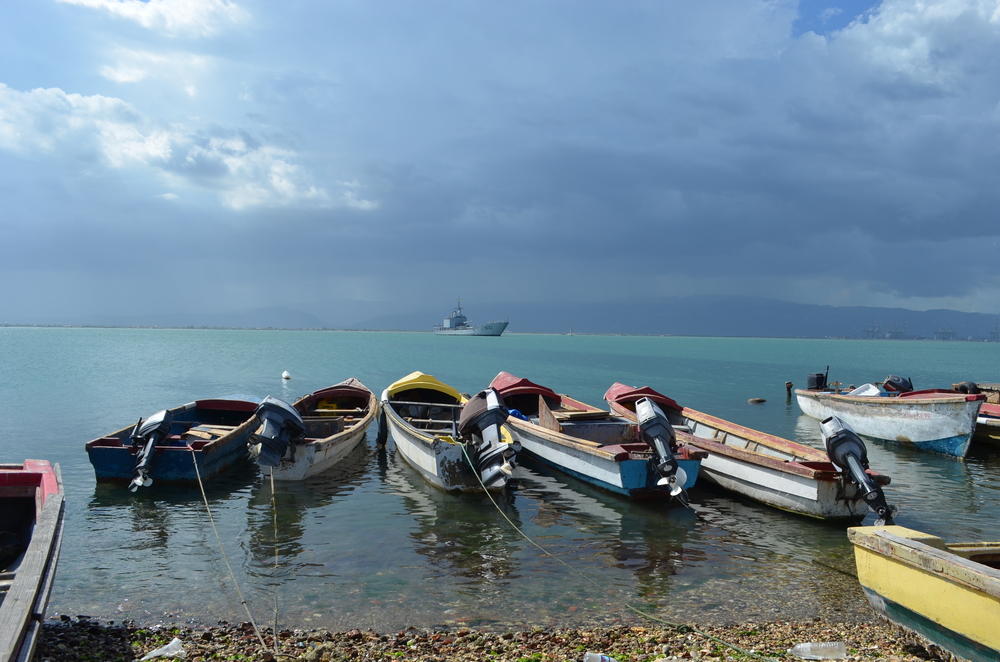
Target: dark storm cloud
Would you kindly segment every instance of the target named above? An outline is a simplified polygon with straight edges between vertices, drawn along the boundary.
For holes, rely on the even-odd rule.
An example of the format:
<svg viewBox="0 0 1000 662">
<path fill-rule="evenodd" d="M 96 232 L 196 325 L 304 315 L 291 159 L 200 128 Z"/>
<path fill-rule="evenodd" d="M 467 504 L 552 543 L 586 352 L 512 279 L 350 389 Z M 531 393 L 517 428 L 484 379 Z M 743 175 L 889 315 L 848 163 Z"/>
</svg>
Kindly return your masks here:
<svg viewBox="0 0 1000 662">
<path fill-rule="evenodd" d="M 614 299 L 621 276 L 628 273 L 633 295 L 754 293 L 817 303 L 931 306 L 993 311 L 999 287 L 996 225 L 1000 79 L 986 63 L 1000 59 L 997 3 L 954 1 L 867 6 L 864 2 L 566 3 L 467 3 L 290 5 L 207 3 L 199 9 L 166 0 L 154 7 L 131 2 L 68 6 L 62 14 L 84 13 L 97 40 L 72 43 L 73 71 L 104 72 L 100 88 L 82 74 L 43 91 L 25 84 L 0 88 L 0 165 L 17 180 L 0 233 L 20 255 L 3 267 L 25 283 L 39 275 L 35 301 L 68 306 L 77 283 L 89 289 L 87 304 L 111 309 L 140 292 L 194 291 L 189 306 L 308 305 L 347 299 L 416 306 L 437 301 L 459 274 L 493 273 L 474 287 L 483 301 L 554 297 L 542 284 L 572 282 L 571 298 Z M 141 269 L 136 246 L 154 245 L 171 260 L 169 269 Z M 206 290 L 226 295 L 209 301 Z"/>
</svg>

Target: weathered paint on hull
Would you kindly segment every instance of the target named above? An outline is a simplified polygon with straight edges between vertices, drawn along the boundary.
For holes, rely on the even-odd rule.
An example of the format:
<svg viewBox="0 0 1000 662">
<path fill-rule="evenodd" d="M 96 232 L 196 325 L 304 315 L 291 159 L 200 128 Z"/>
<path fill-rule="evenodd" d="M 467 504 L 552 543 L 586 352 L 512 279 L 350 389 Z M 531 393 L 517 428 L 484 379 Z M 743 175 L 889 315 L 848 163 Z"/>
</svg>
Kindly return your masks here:
<svg viewBox="0 0 1000 662">
<path fill-rule="evenodd" d="M 249 428 L 244 434 L 236 435 L 222 447 L 207 456 L 200 452 L 181 447 L 173 447 L 158 449 L 152 474 L 154 484 L 176 484 L 197 483 L 199 474 L 203 481 L 224 472 L 236 464 L 249 461 L 246 440 L 251 431 Z M 88 454 L 95 469 L 95 475 L 98 482 L 112 482 L 127 483 L 131 481 L 136 458 L 127 446 L 121 449 L 102 447 L 88 448 Z M 193 463 L 197 461 L 197 473 Z"/>
<path fill-rule="evenodd" d="M 156 448 L 151 476 L 155 484 L 196 484 L 199 479 L 207 480 L 237 464 L 251 461 L 246 445 L 247 437 L 259 425 L 252 413 L 253 403 L 247 403 L 250 411 L 227 413 L 243 421 L 231 431 L 208 445 L 194 449 L 183 445 L 163 445 Z M 136 460 L 136 451 L 127 442 L 132 425 L 100 439 L 87 443 L 86 449 L 98 482 L 130 483 Z M 174 414 L 174 428 L 199 421 L 196 403 L 190 403 L 170 410 Z"/>
<path fill-rule="evenodd" d="M 509 422 L 511 430 L 525 452 L 535 459 L 573 477 L 603 489 L 635 499 L 671 498 L 668 489 L 656 486 L 657 479 L 648 460 L 629 460 L 616 461 L 614 454 L 555 438 L 554 433 L 535 425 L 511 418 Z M 701 460 L 678 460 L 678 464 L 687 474 L 685 489 L 693 487 L 699 475 Z"/>
<path fill-rule="evenodd" d="M 941 625 L 910 609 L 886 599 L 869 589 L 862 587 L 867 599 L 878 614 L 891 621 L 956 655 L 973 662 L 1000 662 L 1000 654 L 965 636 Z"/>
<path fill-rule="evenodd" d="M 462 445 L 457 443 L 451 443 L 440 438 L 425 434 L 399 419 L 392 407 L 383 403 L 386 415 L 385 419 L 391 436 L 399 453 L 407 463 L 415 469 L 431 484 L 448 491 L 483 491 L 483 487 L 465 456 Z M 502 485 L 494 489 L 502 489 Z"/>
<path fill-rule="evenodd" d="M 356 448 L 365 437 L 371 421 L 370 417 L 364 425 L 359 424 L 350 430 L 350 434 L 319 442 L 295 445 L 294 460 L 282 460 L 279 467 L 261 467 L 263 475 L 270 476 L 273 471 L 275 481 L 299 481 L 318 474 L 332 467 L 340 460 Z"/>
<path fill-rule="evenodd" d="M 700 466 L 703 480 L 720 488 L 785 511 L 826 520 L 862 521 L 867 514 L 868 508 L 856 486 L 831 464 L 828 471 L 820 470 L 816 463 L 829 464 L 829 458 L 824 452 L 792 441 L 764 433 L 685 407 L 681 408 L 669 398 L 648 388 L 636 389 L 615 383 L 605 396 L 614 413 L 635 421 L 634 399 L 640 395 L 658 397 L 676 428 L 679 440 L 709 453 Z"/>
<path fill-rule="evenodd" d="M 868 511 L 867 505 L 860 496 L 856 486 L 841 480 L 818 480 L 786 473 L 719 455 L 710 452 L 701 465 L 703 479 L 722 488 L 742 495 L 779 509 L 821 519 L 843 519 L 857 522 L 863 520 Z"/>
<path fill-rule="evenodd" d="M 820 420 L 836 416 L 852 427 L 858 434 L 870 439 L 903 445 L 964 459 L 968 449 L 981 402 L 961 399 L 939 399 L 935 401 L 908 400 L 892 397 L 862 397 L 796 390 L 796 396 L 800 409 L 807 415 Z"/>
<path fill-rule="evenodd" d="M 874 609 L 889 619 L 955 654 L 975 662 L 999 662 L 1000 656 L 1000 571 L 957 555 L 954 550 L 965 548 L 967 553 L 976 551 L 976 545 L 954 545 L 946 547 L 940 539 L 901 527 L 888 526 L 849 529 L 849 536 L 854 546 L 859 581 Z M 983 549 L 994 557 L 996 544 L 983 543 Z"/>
</svg>

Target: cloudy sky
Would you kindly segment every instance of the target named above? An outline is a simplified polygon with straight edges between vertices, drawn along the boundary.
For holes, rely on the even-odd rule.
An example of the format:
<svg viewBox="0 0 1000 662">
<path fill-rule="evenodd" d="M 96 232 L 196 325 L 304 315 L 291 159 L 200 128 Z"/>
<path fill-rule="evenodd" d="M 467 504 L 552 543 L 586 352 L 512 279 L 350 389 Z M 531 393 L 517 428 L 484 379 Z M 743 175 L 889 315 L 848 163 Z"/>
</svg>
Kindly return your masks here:
<svg viewBox="0 0 1000 662">
<path fill-rule="evenodd" d="M 459 295 L 487 317 L 489 301 L 598 301 L 650 295 L 747 294 L 808 303 L 936 308 L 996 313 L 1000 308 L 1000 7 L 997 0 L 890 1 L 820 0 L 593 1 L 585 0 L 336 0 L 324 2 L 233 0 L 7 0 L 0 4 L 0 321 L 19 322 L 94 314 L 194 313 L 280 306 L 312 313 L 339 325 L 386 311 L 426 309 L 441 318 Z"/>
</svg>

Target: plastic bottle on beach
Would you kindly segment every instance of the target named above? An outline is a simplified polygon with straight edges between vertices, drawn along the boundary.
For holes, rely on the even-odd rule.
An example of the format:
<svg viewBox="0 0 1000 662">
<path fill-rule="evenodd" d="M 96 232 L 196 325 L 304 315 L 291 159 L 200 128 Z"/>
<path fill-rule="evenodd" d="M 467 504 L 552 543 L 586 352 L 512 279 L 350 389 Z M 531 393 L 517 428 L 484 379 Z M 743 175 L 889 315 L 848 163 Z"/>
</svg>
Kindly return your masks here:
<svg viewBox="0 0 1000 662">
<path fill-rule="evenodd" d="M 844 642 L 838 641 L 839 642 L 801 643 L 797 644 L 791 648 L 788 652 L 800 658 L 808 660 L 823 660 L 842 659 L 847 656 L 846 646 Z"/>
<path fill-rule="evenodd" d="M 615 658 L 605 655 L 599 653 L 591 652 L 586 652 L 583 658 L 583 662 L 618 662 Z"/>
</svg>

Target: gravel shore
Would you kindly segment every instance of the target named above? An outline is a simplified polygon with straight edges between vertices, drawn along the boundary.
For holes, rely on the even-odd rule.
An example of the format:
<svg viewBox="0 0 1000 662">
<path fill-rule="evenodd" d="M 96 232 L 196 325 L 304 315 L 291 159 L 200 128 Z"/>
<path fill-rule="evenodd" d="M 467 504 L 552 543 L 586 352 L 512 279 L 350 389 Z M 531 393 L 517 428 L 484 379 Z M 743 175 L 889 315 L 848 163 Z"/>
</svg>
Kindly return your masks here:
<svg viewBox="0 0 1000 662">
<path fill-rule="evenodd" d="M 411 628 L 389 633 L 354 630 L 333 633 L 324 629 L 279 631 L 276 651 L 270 629 L 262 632 L 268 650 L 263 649 L 251 623 L 225 624 L 209 627 L 156 626 L 144 628 L 131 624 L 102 623 L 84 618 L 47 621 L 35 658 L 35 662 L 132 662 L 177 637 L 182 640 L 187 661 L 336 662 L 362 660 L 537 662 L 582 660 L 586 650 L 613 656 L 618 662 L 691 661 L 713 662 L 729 659 L 755 659 L 798 660 L 786 651 L 799 642 L 845 641 L 850 660 L 866 660 L 918 662 L 948 658 L 947 654 L 886 623 L 781 622 L 749 623 L 725 627 L 615 627 L 587 629 L 523 629 L 515 631 L 487 631 L 462 628 L 451 631 L 434 631 Z M 745 653 L 723 645 L 718 640 L 734 645 Z"/>
</svg>

